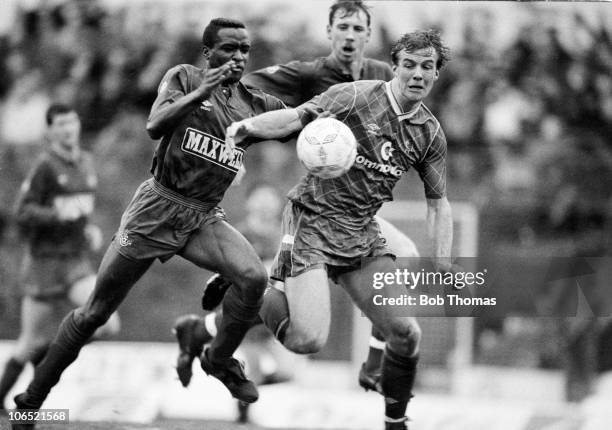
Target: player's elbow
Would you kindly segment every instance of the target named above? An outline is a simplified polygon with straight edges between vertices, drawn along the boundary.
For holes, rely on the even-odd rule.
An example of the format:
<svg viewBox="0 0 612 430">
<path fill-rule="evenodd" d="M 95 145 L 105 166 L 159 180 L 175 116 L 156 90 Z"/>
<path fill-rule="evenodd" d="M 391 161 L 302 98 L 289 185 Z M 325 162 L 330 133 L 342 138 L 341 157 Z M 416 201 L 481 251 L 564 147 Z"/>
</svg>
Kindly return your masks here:
<svg viewBox="0 0 612 430">
<path fill-rule="evenodd" d="M 159 121 L 151 120 L 152 119 L 148 120 L 146 126 L 146 130 L 148 134 L 151 139 L 156 140 L 160 139 L 163 135 L 161 127 Z"/>
</svg>

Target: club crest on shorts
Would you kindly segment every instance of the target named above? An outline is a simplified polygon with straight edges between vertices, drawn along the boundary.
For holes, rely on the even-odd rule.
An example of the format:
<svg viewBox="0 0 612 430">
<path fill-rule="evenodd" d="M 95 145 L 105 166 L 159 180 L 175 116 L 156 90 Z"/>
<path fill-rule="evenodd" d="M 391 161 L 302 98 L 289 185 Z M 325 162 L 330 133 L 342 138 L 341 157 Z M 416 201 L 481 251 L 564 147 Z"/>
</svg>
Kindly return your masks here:
<svg viewBox="0 0 612 430">
<path fill-rule="evenodd" d="M 127 231 L 120 231 L 118 235 L 118 241 L 120 246 L 124 247 L 132 245 L 133 241 L 130 239 Z"/>
</svg>

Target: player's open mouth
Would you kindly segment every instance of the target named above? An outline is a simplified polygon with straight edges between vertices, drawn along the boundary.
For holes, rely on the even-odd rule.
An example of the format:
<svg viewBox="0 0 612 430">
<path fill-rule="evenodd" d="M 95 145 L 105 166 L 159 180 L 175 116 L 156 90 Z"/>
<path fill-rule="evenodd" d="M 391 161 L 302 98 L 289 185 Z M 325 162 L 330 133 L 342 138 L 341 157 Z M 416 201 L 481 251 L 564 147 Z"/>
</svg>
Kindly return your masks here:
<svg viewBox="0 0 612 430">
<path fill-rule="evenodd" d="M 342 51 L 346 54 L 352 54 L 355 50 L 354 48 L 349 46 L 344 46 L 346 47 L 342 47 Z"/>
<path fill-rule="evenodd" d="M 421 86 L 409 86 L 408 88 L 412 90 L 418 91 L 423 90 L 423 87 Z"/>
</svg>

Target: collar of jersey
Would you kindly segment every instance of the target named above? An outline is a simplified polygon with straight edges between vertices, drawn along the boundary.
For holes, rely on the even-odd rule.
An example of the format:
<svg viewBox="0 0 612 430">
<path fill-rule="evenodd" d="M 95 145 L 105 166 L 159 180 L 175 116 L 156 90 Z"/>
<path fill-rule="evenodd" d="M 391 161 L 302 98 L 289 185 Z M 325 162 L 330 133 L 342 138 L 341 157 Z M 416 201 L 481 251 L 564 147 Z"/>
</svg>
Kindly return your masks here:
<svg viewBox="0 0 612 430">
<path fill-rule="evenodd" d="M 399 121 L 406 120 L 412 124 L 421 125 L 428 121 L 430 118 L 426 111 L 422 102 L 414 109 L 410 112 L 403 112 L 391 90 L 391 82 L 385 82 L 385 91 L 387 95 L 389 101 L 394 111 L 397 116 Z"/>
<path fill-rule="evenodd" d="M 343 75 L 350 76 L 352 77 L 350 73 L 345 73 L 336 58 L 331 54 L 326 57 L 323 57 L 323 64 L 330 69 L 339 73 Z M 360 77 L 363 76 L 366 59 L 364 57 L 364 61 L 362 62 L 362 66 L 360 70 Z"/>
<path fill-rule="evenodd" d="M 81 153 L 79 150 L 79 154 L 77 158 L 74 158 L 71 153 L 67 151 L 50 144 L 48 148 L 48 152 L 54 156 L 64 161 L 69 163 L 76 164 L 81 157 Z"/>
</svg>

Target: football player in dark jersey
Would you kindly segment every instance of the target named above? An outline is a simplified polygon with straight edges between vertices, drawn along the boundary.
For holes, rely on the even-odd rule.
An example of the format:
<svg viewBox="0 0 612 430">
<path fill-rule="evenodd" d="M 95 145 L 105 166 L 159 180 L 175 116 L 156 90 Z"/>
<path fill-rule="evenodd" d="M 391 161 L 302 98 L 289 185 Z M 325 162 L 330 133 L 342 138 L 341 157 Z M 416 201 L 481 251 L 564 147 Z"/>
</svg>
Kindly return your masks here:
<svg viewBox="0 0 612 430">
<path fill-rule="evenodd" d="M 163 262 L 177 254 L 200 267 L 220 273 L 233 282 L 224 299 L 222 322 L 217 336 L 201 357 L 202 369 L 223 382 L 235 398 L 248 403 L 256 401 L 258 396 L 257 388 L 246 378 L 241 364 L 231 356 L 258 314 L 268 277 L 265 267 L 248 241 L 225 220 L 224 212 L 217 206 L 241 167 L 245 149 L 253 140 L 231 149 L 224 142 L 226 128 L 230 123 L 268 111 L 286 108 L 281 101 L 258 90 L 249 90 L 239 81 L 248 61 L 251 43 L 244 24 L 235 20 L 220 18 L 211 21 L 203 32 L 203 53 L 208 62 L 203 70 L 190 65 L 179 65 L 169 70 L 162 80 L 147 123 L 147 130 L 152 139 L 160 139 L 153 159 L 152 178 L 141 184 L 124 213 L 118 230 L 101 263 L 95 289 L 85 306 L 70 313 L 64 320 L 43 361 L 36 367 L 34 377 L 26 391 L 14 398 L 19 408 L 38 409 L 67 366 L 75 360 L 80 350 L 98 327 L 105 323 L 134 285 L 157 258 Z"/>
<path fill-rule="evenodd" d="M 336 178 L 324 179 L 307 173 L 289 193 L 281 230 L 281 245 L 272 270 L 272 278 L 285 282 L 285 295 L 272 288 L 266 293 L 260 315 L 265 324 L 288 349 L 298 353 L 314 353 L 325 344 L 329 332 L 330 310 L 328 277 L 344 288 L 358 307 L 384 335 L 386 341 L 380 383 L 385 399 L 385 430 L 406 430 L 407 426 L 405 414 L 416 376 L 421 331 L 412 313 L 407 312 L 400 299 L 407 289 L 393 277 L 385 288 L 376 289 L 362 279 L 375 279 L 376 275 L 395 274 L 398 266 L 380 231 L 375 215 L 383 203 L 392 199 L 393 188 L 407 170 L 414 167 L 422 181 L 427 204 L 427 221 L 436 269 L 442 272 L 451 272 L 452 216 L 446 193 L 446 139 L 439 122 L 423 103 L 439 76 L 440 70 L 449 58 L 449 49 L 443 45 L 437 32 L 430 30 L 405 34 L 393 47 L 391 53 L 394 77 L 391 81 L 373 80 L 338 84 L 296 108 L 270 112 L 232 124 L 226 134 L 226 143 L 231 146 L 247 137 L 275 139 L 300 130 L 312 119 L 310 111 L 329 112 L 350 127 L 358 142 L 356 161 L 348 172 Z"/>
<path fill-rule="evenodd" d="M 289 106 L 295 107 L 309 100 L 335 84 L 360 80 L 381 80 L 388 81 L 393 78 L 393 71 L 388 63 L 365 57 L 364 52 L 371 30 L 371 19 L 370 10 L 360 1 L 337 1 L 330 7 L 328 19 L 327 33 L 331 46 L 331 51 L 328 56 L 309 61 L 294 60 L 288 63 L 269 67 L 249 73 L 244 77 L 243 82 L 249 86 L 261 89 L 279 98 Z M 210 330 L 205 329 L 204 317 L 198 322 L 193 316 L 177 318 L 175 327 L 180 349 L 177 365 L 177 372 L 183 385 L 189 385 L 192 362 L 202 348 L 204 343 L 212 340 L 211 331 L 216 332 L 209 321 L 220 320 L 213 315 L 207 314 Z M 367 390 L 379 390 L 380 366 L 385 343 L 382 334 L 373 327 L 369 345 L 368 355 L 360 370 L 358 380 L 360 385 Z M 414 258 L 419 256 L 416 246 L 412 240 L 385 219 L 375 216 L 382 233 L 393 253 L 399 257 Z M 220 302 L 225 290 L 231 284 L 216 274 L 206 286 L 204 301 L 206 310 L 212 309 Z"/>
<path fill-rule="evenodd" d="M 26 250 L 21 269 L 21 284 L 23 288 L 23 296 L 21 306 L 21 330 L 15 347 L 0 379 L 0 408 L 6 396 L 18 378 L 27 362 L 37 364 L 44 356 L 56 330 L 67 310 L 84 304 L 95 283 L 95 273 L 90 260 L 90 252 L 99 249 L 102 240 L 99 228 L 91 223 L 97 180 L 92 156 L 80 148 L 80 120 L 76 111 L 67 105 L 53 104 L 47 109 L 46 116 L 47 125 L 45 150 L 38 159 L 22 185 L 16 206 L 16 218 L 26 245 Z M 119 320 L 117 314 L 113 314 L 107 323 L 98 329 L 97 336 L 117 333 L 119 329 Z"/>
</svg>

